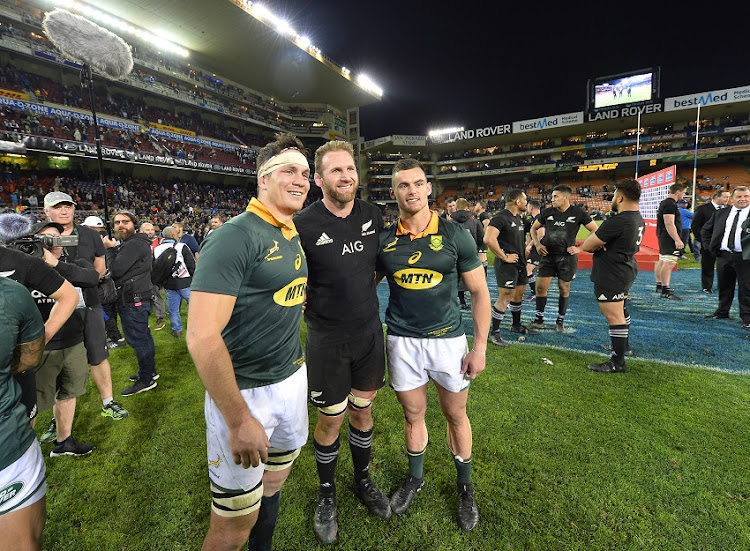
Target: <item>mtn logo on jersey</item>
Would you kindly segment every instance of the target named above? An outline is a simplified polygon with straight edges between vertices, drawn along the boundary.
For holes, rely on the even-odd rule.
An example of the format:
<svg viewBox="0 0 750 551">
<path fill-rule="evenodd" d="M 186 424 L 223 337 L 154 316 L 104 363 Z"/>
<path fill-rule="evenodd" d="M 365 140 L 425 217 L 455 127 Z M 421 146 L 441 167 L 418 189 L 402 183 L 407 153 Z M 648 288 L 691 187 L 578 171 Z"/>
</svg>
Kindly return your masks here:
<svg viewBox="0 0 750 551">
<path fill-rule="evenodd" d="M 443 280 L 443 275 L 437 272 L 431 270 L 416 268 L 408 268 L 402 270 L 396 271 L 393 275 L 394 280 L 397 285 L 406 289 L 416 290 L 420 290 L 432 288 L 438 285 Z"/>
<path fill-rule="evenodd" d="M 303 303 L 305 298 L 306 291 L 307 277 L 300 277 L 295 279 L 287 285 L 274 293 L 273 298 L 274 302 L 279 305 L 285 307 L 292 307 Z"/>
<path fill-rule="evenodd" d="M 373 223 L 372 219 L 362 225 L 361 230 L 362 228 L 361 236 L 365 236 L 372 235 L 375 233 L 375 229 L 369 229 L 371 228 Z"/>
<path fill-rule="evenodd" d="M 329 237 L 325 232 L 323 232 L 316 242 L 316 246 L 320 246 L 333 243 L 335 241 Z"/>
</svg>

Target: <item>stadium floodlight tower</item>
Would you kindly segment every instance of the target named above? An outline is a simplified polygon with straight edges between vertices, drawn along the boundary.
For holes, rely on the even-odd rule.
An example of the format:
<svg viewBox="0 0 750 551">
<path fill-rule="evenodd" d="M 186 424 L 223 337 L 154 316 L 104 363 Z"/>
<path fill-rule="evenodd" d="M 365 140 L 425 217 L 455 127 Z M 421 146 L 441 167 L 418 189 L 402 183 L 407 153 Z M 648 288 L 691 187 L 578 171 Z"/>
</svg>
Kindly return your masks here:
<svg viewBox="0 0 750 551">
<path fill-rule="evenodd" d="M 43 29 L 50 40 L 65 56 L 82 62 L 81 79 L 82 87 L 87 86 L 89 91 L 90 106 L 95 134 L 95 142 L 107 233 L 111 237 L 111 226 L 109 219 L 107 189 L 104 181 L 101 136 L 96 112 L 93 73 L 93 69 L 114 80 L 118 80 L 130 73 L 133 67 L 133 58 L 130 46 L 118 36 L 83 17 L 58 8 L 47 14 L 43 21 Z"/>
</svg>

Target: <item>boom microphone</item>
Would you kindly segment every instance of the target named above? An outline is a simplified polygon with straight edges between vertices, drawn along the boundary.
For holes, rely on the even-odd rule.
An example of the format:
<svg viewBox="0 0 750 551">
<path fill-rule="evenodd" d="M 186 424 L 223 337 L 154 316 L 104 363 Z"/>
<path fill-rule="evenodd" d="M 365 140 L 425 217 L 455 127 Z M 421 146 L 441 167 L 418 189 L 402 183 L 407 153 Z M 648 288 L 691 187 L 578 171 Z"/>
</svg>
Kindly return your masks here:
<svg viewBox="0 0 750 551">
<path fill-rule="evenodd" d="M 17 239 L 27 236 L 31 230 L 32 224 L 30 218 L 14 213 L 7 213 L 0 215 L 0 243 L 9 243 Z"/>
<path fill-rule="evenodd" d="M 58 8 L 48 13 L 44 18 L 42 24 L 46 35 L 57 48 L 66 56 L 72 59 L 81 61 L 92 68 L 112 79 L 117 80 L 130 73 L 133 68 L 133 58 L 130 46 L 119 36 L 85 18 Z"/>
</svg>

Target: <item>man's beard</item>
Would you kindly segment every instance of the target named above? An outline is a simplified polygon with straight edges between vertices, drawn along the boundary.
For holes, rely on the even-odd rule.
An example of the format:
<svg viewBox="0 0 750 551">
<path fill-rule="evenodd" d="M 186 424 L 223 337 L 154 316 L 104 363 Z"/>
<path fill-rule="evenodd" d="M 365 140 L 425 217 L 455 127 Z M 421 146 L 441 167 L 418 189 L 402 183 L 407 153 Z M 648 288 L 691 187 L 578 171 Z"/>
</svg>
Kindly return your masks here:
<svg viewBox="0 0 750 551">
<path fill-rule="evenodd" d="M 115 237 L 116 237 L 121 241 L 123 241 L 135 234 L 135 230 L 124 229 L 120 229 L 115 232 Z"/>
</svg>

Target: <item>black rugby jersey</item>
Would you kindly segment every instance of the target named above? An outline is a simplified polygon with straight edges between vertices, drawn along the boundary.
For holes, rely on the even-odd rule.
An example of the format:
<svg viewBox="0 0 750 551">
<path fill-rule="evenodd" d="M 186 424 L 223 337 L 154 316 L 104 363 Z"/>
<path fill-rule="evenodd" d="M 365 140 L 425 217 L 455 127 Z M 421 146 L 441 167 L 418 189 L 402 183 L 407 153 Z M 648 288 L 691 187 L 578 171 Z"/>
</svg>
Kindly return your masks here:
<svg viewBox="0 0 750 551">
<path fill-rule="evenodd" d="M 309 329 L 337 336 L 344 341 L 380 326 L 379 309 L 374 277 L 378 245 L 378 236 L 383 227 L 383 219 L 379 207 L 355 198 L 352 212 L 345 218 L 341 218 L 330 212 L 321 199 L 301 211 L 293 219 L 300 236 L 302 246 L 306 253 L 309 270 L 305 319 Z"/>
<path fill-rule="evenodd" d="M 518 254 L 519 258 L 517 263 L 525 263 L 525 253 L 526 229 L 524 221 L 520 213 L 514 216 L 508 209 L 502 211 L 491 219 L 490 225 L 496 228 L 499 232 L 497 239 L 499 247 L 507 254 Z"/>
<path fill-rule="evenodd" d="M 594 252 L 592 269 L 590 277 L 591 280 L 608 288 L 617 289 L 624 286 L 628 288 L 637 275 L 637 263 L 634 257 L 639 250 L 645 229 L 645 223 L 639 211 L 625 211 L 605 220 L 595 232 L 597 237 L 606 243 L 605 247 Z"/>
<path fill-rule="evenodd" d="M 576 206 L 570 205 L 566 211 L 562 212 L 553 207 L 548 207 L 541 212 L 538 219 L 540 223 L 545 229 L 545 234 L 540 243 L 546 247 L 550 256 L 567 255 L 567 248 L 575 245 L 576 237 L 579 230 L 580 226 L 584 226 L 592 222 L 592 217 L 581 208 Z"/>
</svg>

